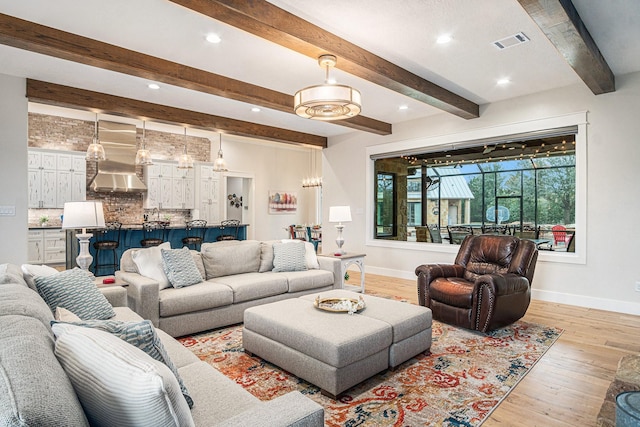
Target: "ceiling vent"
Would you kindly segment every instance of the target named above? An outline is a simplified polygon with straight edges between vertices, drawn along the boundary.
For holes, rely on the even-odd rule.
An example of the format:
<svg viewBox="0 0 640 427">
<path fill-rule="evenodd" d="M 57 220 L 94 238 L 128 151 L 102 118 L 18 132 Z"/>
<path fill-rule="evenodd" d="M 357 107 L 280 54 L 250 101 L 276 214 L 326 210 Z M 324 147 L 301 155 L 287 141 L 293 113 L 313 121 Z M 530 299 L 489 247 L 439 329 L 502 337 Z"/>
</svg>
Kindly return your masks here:
<svg viewBox="0 0 640 427">
<path fill-rule="evenodd" d="M 497 41 L 495 41 L 492 43 L 497 49 L 502 50 L 508 48 L 525 43 L 529 41 L 529 39 L 522 31 L 513 35 Z"/>
</svg>

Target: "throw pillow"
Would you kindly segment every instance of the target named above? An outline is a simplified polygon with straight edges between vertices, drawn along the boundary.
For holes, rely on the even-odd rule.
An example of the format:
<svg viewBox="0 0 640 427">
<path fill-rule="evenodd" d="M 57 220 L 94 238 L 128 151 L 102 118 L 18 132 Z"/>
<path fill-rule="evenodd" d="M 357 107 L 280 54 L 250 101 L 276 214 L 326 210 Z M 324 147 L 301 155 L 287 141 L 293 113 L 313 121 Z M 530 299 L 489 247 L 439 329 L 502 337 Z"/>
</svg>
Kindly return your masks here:
<svg viewBox="0 0 640 427">
<path fill-rule="evenodd" d="M 274 249 L 274 262 L 273 260 L 274 267 L 272 271 L 277 272 L 299 271 L 303 271 L 307 269 L 305 257 L 305 247 L 304 242 L 300 241 L 299 242 L 287 243 L 274 243 L 273 247 Z"/>
<path fill-rule="evenodd" d="M 305 248 L 305 260 L 307 269 L 320 269 L 319 264 L 316 253 L 314 245 L 310 242 L 304 240 Z M 283 243 L 287 243 L 298 242 L 302 240 L 290 239 L 284 239 L 280 241 Z"/>
<path fill-rule="evenodd" d="M 204 280 L 197 267 L 190 250 L 186 247 L 179 249 L 169 250 L 161 249 L 161 254 L 163 261 L 163 269 L 169 281 L 174 288 L 180 288 L 200 283 Z"/>
<path fill-rule="evenodd" d="M 82 320 L 72 312 L 62 307 L 57 307 L 55 310 L 54 316 L 55 320 L 65 322 L 78 322 Z"/>
<path fill-rule="evenodd" d="M 163 269 L 163 262 L 161 252 L 162 249 L 171 249 L 169 241 L 158 246 L 132 251 L 131 255 L 139 273 L 143 276 L 148 277 L 158 282 L 160 290 L 170 287 L 170 283 Z"/>
<path fill-rule="evenodd" d="M 63 368 L 70 379 L 91 425 L 98 426 L 134 426 L 141 427 L 172 426 L 195 426 L 188 405 L 182 396 L 177 379 L 166 365 L 154 359 L 139 349 L 106 332 L 95 329 L 66 325 L 71 328 L 60 335 L 55 344 L 55 353 Z"/>
<path fill-rule="evenodd" d="M 66 270 L 47 277 L 39 276 L 35 276 L 35 281 L 38 292 L 49 306 L 53 313 L 58 306 L 68 309 L 84 320 L 93 319 L 107 319 L 113 317 L 115 313 L 111 305 L 87 274 L 87 273 L 78 268 L 70 270 Z"/>
<path fill-rule="evenodd" d="M 22 264 L 21 269 L 25 280 L 30 288 L 37 291 L 37 288 L 35 282 L 35 277 L 40 276 L 50 276 L 58 273 L 58 270 L 46 265 L 42 265 Z"/>
<path fill-rule="evenodd" d="M 126 322 L 111 320 L 91 320 L 86 322 L 78 321 L 68 321 L 74 323 L 65 323 L 51 322 L 52 329 L 56 337 L 69 330 L 69 325 L 98 329 L 109 333 L 138 348 L 143 351 L 154 359 L 165 364 L 172 372 L 175 376 L 179 384 L 182 393 L 190 408 L 193 408 L 193 401 L 181 378 L 177 369 L 171 360 L 151 321 L 147 320 L 139 322 Z"/>
</svg>

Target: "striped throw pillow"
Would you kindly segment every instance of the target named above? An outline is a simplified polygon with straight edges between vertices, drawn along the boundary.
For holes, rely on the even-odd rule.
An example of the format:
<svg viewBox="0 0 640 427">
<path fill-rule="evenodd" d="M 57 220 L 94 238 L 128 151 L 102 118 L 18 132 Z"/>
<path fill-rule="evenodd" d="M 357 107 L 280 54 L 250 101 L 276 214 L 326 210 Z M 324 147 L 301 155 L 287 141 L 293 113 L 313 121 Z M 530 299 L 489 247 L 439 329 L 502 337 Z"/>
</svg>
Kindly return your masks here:
<svg viewBox="0 0 640 427">
<path fill-rule="evenodd" d="M 139 322 L 127 322 L 112 320 L 91 320 L 83 322 L 60 322 L 52 321 L 51 323 L 54 333 L 69 330 L 68 325 L 98 329 L 109 333 L 138 348 L 143 351 L 154 359 L 163 363 L 169 368 L 176 377 L 180 386 L 182 393 L 190 408 L 193 408 L 193 401 L 180 376 L 178 370 L 171 360 L 151 321 L 147 320 Z"/>
<path fill-rule="evenodd" d="M 75 314 L 83 320 L 96 319 L 106 320 L 116 315 L 109 302 L 99 290 L 87 273 L 78 268 L 70 270 L 66 270 L 49 276 L 36 276 L 35 279 L 37 290 L 53 312 L 59 307 L 63 307 Z"/>
<path fill-rule="evenodd" d="M 203 279 L 198 269 L 189 249 L 186 247 L 171 250 L 161 249 L 164 271 L 170 282 L 174 288 L 179 288 L 201 283 Z"/>
<path fill-rule="evenodd" d="M 83 407 L 90 424 L 94 426 L 126 426 L 147 427 L 170 426 L 195 426 L 188 404 L 182 395 L 176 378 L 168 367 L 137 348 L 106 332 L 95 329 L 69 325 L 65 325 L 66 331 L 56 331 L 58 336 L 55 346 L 55 354 L 70 380 Z M 58 325 L 53 325 L 54 333 Z"/>
</svg>

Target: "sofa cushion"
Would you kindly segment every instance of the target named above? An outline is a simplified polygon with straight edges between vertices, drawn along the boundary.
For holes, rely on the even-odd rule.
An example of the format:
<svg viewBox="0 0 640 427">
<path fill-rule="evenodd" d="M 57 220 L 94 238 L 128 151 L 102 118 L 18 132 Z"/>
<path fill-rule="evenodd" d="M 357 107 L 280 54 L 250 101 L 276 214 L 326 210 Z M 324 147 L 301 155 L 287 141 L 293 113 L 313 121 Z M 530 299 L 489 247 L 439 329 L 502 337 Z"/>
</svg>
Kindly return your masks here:
<svg viewBox="0 0 640 427">
<path fill-rule="evenodd" d="M 36 276 L 35 280 L 38 291 L 50 308 L 53 313 L 58 306 L 60 306 L 69 310 L 84 320 L 93 319 L 107 319 L 113 317 L 115 314 L 112 307 L 107 300 L 94 283 L 85 272 L 78 268 L 63 271 L 48 277 Z"/>
<path fill-rule="evenodd" d="M 202 282 L 203 278 L 197 268 L 190 251 L 186 246 L 180 249 L 161 249 L 161 253 L 163 261 L 163 268 L 165 273 L 171 284 L 175 288 L 179 288 L 193 285 Z"/>
<path fill-rule="evenodd" d="M 153 279 L 159 283 L 159 288 L 162 289 L 169 287 L 170 283 L 164 271 L 163 260 L 161 253 L 162 248 L 166 250 L 171 249 L 169 241 L 158 246 L 134 250 L 131 254 L 132 259 L 140 275 Z"/>
<path fill-rule="evenodd" d="M 136 347 L 143 351 L 154 359 L 163 363 L 169 368 L 176 377 L 180 386 L 182 393 L 190 408 L 193 407 L 193 401 L 180 376 L 177 369 L 170 358 L 151 321 L 145 320 L 138 322 L 126 322 L 110 320 L 88 320 L 90 321 L 67 323 L 53 323 L 53 329 L 56 334 L 61 330 L 64 331 L 66 326 L 71 325 L 97 329 L 111 334 Z"/>
<path fill-rule="evenodd" d="M 108 426 L 194 426 L 189 408 L 181 393 L 176 377 L 167 366 L 151 357 L 139 349 L 104 331 L 73 326 L 60 335 L 56 342 L 55 353 L 72 382 L 91 425 Z"/>
<path fill-rule="evenodd" d="M 45 265 L 22 264 L 21 269 L 23 273 L 23 277 L 30 288 L 37 291 L 37 288 L 35 282 L 35 277 L 42 276 L 44 277 L 53 275 L 59 272 L 52 267 Z"/>
<path fill-rule="evenodd" d="M 225 420 L 230 418 L 260 404 L 260 400 L 245 390 L 241 386 L 218 371 L 205 362 L 200 361 L 179 369 L 181 375 L 189 386 L 194 398 L 198 403 L 192 410 L 192 415 L 196 424 L 206 426 L 221 424 Z M 215 389 L 215 393 L 210 392 Z"/>
<path fill-rule="evenodd" d="M 222 242 L 211 243 L 202 246 L 201 251 L 205 268 L 207 280 L 218 277 L 245 273 L 258 272 L 260 264 L 260 252 L 261 254 L 260 242 L 252 240 L 244 241 Z"/>
<path fill-rule="evenodd" d="M 9 283 L 19 284 L 28 287 L 28 285 L 24 279 L 22 270 L 18 265 L 12 264 L 4 263 L 6 264 L 0 264 L 0 284 L 11 284 Z"/>
<path fill-rule="evenodd" d="M 71 382 L 56 358 L 53 351 L 54 346 L 53 337 L 49 328 L 36 319 L 29 317 L 13 315 L 0 316 L 0 425 L 17 426 L 85 426 L 89 425 Z"/>
<path fill-rule="evenodd" d="M 181 289 L 170 288 L 160 291 L 159 300 L 159 309 L 161 317 L 166 317 L 203 310 L 229 305 L 233 303 L 233 292 L 229 287 L 222 284 L 209 282 L 201 282 L 201 283 Z"/>
<path fill-rule="evenodd" d="M 53 320 L 53 315 L 50 308 L 36 292 L 22 285 L 16 284 L 7 284 L 0 287 L 0 321 L 3 316 L 15 315 L 31 317 L 39 321 L 48 329 L 51 320 Z"/>
<path fill-rule="evenodd" d="M 333 286 L 333 273 L 325 270 L 308 270 L 306 271 L 282 272 L 277 274 L 285 276 L 287 278 L 288 286 L 288 292 L 292 293 L 311 290 L 328 286 Z"/>
<path fill-rule="evenodd" d="M 244 274 L 220 277 L 213 280 L 217 283 L 225 285 L 233 290 L 233 303 L 236 304 L 241 302 L 254 300 L 271 296 L 283 294 L 287 292 L 288 286 L 286 277 L 278 273 L 248 273 Z"/>
<path fill-rule="evenodd" d="M 300 271 L 307 270 L 305 256 L 305 246 L 303 241 L 297 241 L 299 242 L 283 243 L 276 243 L 273 245 L 274 251 L 273 272 Z"/>
</svg>

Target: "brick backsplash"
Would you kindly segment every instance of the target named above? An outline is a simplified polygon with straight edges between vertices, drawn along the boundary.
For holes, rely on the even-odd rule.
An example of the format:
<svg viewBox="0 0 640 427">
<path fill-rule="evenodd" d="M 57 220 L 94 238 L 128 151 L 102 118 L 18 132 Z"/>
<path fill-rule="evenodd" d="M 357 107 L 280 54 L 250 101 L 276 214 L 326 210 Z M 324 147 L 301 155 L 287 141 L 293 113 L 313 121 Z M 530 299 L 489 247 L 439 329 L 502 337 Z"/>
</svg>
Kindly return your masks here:
<svg viewBox="0 0 640 427">
<path fill-rule="evenodd" d="M 85 151 L 93 139 L 95 122 L 33 113 L 29 113 L 28 147 L 66 151 Z M 125 224 L 141 224 L 145 213 L 151 215 L 151 211 L 143 209 L 143 195 L 126 193 L 97 193 L 87 189 L 87 200 L 102 200 L 104 208 L 106 221 L 117 220 Z M 163 160 L 176 160 L 184 145 L 184 135 L 156 131 L 146 129 L 145 134 L 145 142 L 154 159 Z M 197 161 L 211 161 L 210 140 L 206 138 L 187 136 L 187 151 Z M 50 218 L 49 226 L 61 226 L 60 217 L 63 209 L 29 209 L 29 226 L 38 226 L 40 216 L 46 215 Z M 170 215 L 172 224 L 183 224 L 190 214 L 188 210 L 161 210 L 160 218 Z M 96 163 L 87 161 L 87 184 L 89 184 L 96 172 Z M 142 143 L 142 129 L 137 127 L 137 144 L 139 148 Z M 137 175 L 143 180 L 143 167 L 136 167 Z"/>
</svg>

